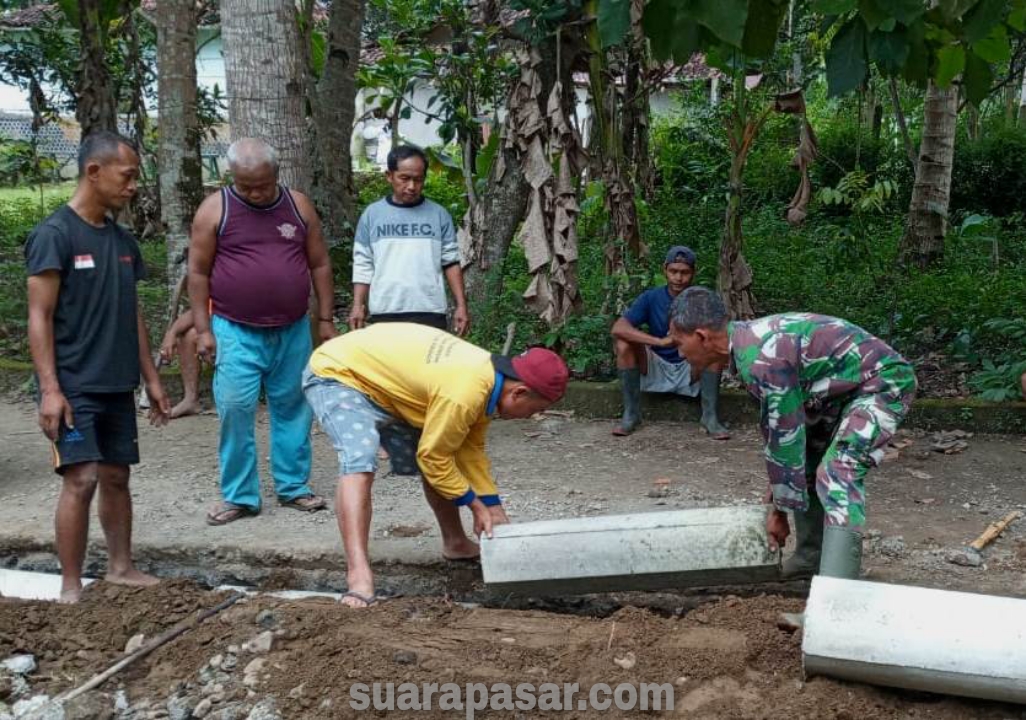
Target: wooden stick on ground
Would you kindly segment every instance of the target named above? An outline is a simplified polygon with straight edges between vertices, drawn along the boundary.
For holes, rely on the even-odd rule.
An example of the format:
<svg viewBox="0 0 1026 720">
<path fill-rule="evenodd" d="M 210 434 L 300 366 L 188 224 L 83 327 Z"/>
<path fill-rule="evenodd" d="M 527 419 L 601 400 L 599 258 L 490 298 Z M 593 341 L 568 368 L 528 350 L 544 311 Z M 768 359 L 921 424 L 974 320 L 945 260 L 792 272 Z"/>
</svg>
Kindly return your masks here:
<svg viewBox="0 0 1026 720">
<path fill-rule="evenodd" d="M 231 596 L 217 605 L 202 611 L 195 616 L 187 618 L 144 645 L 136 651 L 120 660 L 106 670 L 92 678 L 84 684 L 54 699 L 54 703 L 62 703 L 67 702 L 101 685 L 123 669 L 167 643 L 246 597 L 245 593 L 238 593 Z"/>
<path fill-rule="evenodd" d="M 510 322 L 507 327 L 505 342 L 504 343 L 501 354 L 505 356 L 508 356 L 511 350 L 516 330 L 516 322 Z"/>
<path fill-rule="evenodd" d="M 1007 527 L 1017 519 L 1021 517 L 1023 513 L 1019 511 L 1012 511 L 1001 520 L 992 524 L 975 540 L 969 546 L 980 552 L 985 547 L 996 539 Z"/>
</svg>

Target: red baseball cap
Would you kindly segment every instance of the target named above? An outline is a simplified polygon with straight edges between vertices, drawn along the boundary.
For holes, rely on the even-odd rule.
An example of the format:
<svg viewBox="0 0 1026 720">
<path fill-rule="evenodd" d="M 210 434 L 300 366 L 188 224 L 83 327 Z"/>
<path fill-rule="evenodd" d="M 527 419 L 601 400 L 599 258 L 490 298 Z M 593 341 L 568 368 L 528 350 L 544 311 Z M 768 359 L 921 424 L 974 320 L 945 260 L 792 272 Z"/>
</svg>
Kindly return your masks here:
<svg viewBox="0 0 1026 720">
<path fill-rule="evenodd" d="M 535 347 L 513 357 L 493 355 L 493 364 L 504 375 L 512 379 L 521 381 L 534 392 L 551 402 L 557 402 L 564 394 L 568 385 L 569 371 L 563 359 L 556 353 L 545 348 Z"/>
</svg>

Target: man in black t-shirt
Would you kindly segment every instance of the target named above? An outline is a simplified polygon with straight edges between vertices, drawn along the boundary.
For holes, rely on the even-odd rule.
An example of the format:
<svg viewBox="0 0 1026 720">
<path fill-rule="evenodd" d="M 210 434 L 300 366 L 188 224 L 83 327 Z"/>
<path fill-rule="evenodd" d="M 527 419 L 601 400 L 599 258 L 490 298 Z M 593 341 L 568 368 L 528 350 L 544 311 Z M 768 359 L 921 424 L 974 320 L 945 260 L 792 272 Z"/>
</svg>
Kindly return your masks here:
<svg viewBox="0 0 1026 720">
<path fill-rule="evenodd" d="M 105 580 L 126 585 L 152 585 L 159 580 L 135 569 L 131 556 L 132 503 L 129 488 L 129 465 L 139 462 L 134 394 L 141 373 L 151 405 L 150 420 L 155 425 L 167 424 L 170 406 L 149 352 L 147 331 L 137 304 L 136 283 L 146 272 L 135 238 L 107 215 L 123 208 L 135 194 L 140 160 L 129 140 L 111 132 L 98 132 L 83 139 L 78 156 L 79 182 L 73 198 L 34 228 L 24 248 L 28 272 L 29 340 L 39 388 L 39 425 L 53 444 L 54 467 L 64 480 L 56 512 L 57 549 L 62 571 L 61 602 L 76 602 L 81 592 L 81 574 L 87 542 L 90 506 L 94 492 L 99 488 L 99 516 L 110 554 Z"/>
</svg>

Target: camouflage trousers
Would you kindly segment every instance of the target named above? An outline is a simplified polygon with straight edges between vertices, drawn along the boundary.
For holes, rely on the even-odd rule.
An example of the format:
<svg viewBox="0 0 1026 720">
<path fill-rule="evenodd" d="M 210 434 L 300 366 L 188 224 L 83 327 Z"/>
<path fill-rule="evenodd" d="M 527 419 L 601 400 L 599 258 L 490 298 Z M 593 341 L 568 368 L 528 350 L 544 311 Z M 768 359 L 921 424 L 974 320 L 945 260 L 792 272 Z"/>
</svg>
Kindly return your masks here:
<svg viewBox="0 0 1026 720">
<path fill-rule="evenodd" d="M 826 414 L 807 428 L 806 445 L 806 470 L 810 485 L 814 481 L 817 496 L 825 512 L 825 523 L 860 530 L 866 523 L 864 479 L 869 469 L 879 464 L 883 458 L 887 444 L 908 412 L 915 392 L 914 374 L 909 383 L 902 383 L 891 392 L 857 396 L 835 414 Z M 810 494 L 810 503 L 817 501 Z"/>
</svg>

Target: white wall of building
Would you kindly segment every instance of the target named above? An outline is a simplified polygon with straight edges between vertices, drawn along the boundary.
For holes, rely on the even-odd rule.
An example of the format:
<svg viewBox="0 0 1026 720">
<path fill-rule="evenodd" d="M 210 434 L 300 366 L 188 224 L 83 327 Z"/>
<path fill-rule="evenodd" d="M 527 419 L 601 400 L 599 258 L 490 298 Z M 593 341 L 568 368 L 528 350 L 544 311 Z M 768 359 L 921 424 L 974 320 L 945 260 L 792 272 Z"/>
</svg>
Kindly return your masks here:
<svg viewBox="0 0 1026 720">
<path fill-rule="evenodd" d="M 407 102 L 412 108 L 411 117 L 400 120 L 400 132 L 404 141 L 423 147 L 437 146 L 442 143 L 438 133 L 439 123 L 423 111 L 428 111 L 431 97 L 436 93 L 427 82 L 419 82 L 412 93 L 407 96 Z M 200 28 L 197 39 L 197 84 L 211 92 L 217 88 L 222 96 L 226 96 L 225 67 L 221 39 L 216 28 Z M 20 88 L 0 83 L 0 113 L 31 114 L 27 96 Z M 358 123 L 354 130 L 354 153 L 361 149 L 362 142 L 369 140 L 372 146 L 387 123 L 378 119 Z M 590 129 L 590 109 L 587 88 L 579 87 L 575 89 L 577 100 L 577 116 L 585 145 Z M 673 113 L 673 103 L 668 93 L 657 93 L 651 97 L 651 107 L 654 114 Z M 368 105 L 375 102 L 368 96 L 373 94 L 363 90 L 363 98 L 357 100 L 357 118 L 363 115 Z M 382 152 L 375 158 L 366 158 L 371 162 L 383 163 L 384 156 Z M 391 140 L 387 135 L 382 138 L 387 145 Z M 153 113 L 159 112 L 159 108 L 152 108 Z M 436 103 L 431 109 L 437 109 Z"/>
</svg>

